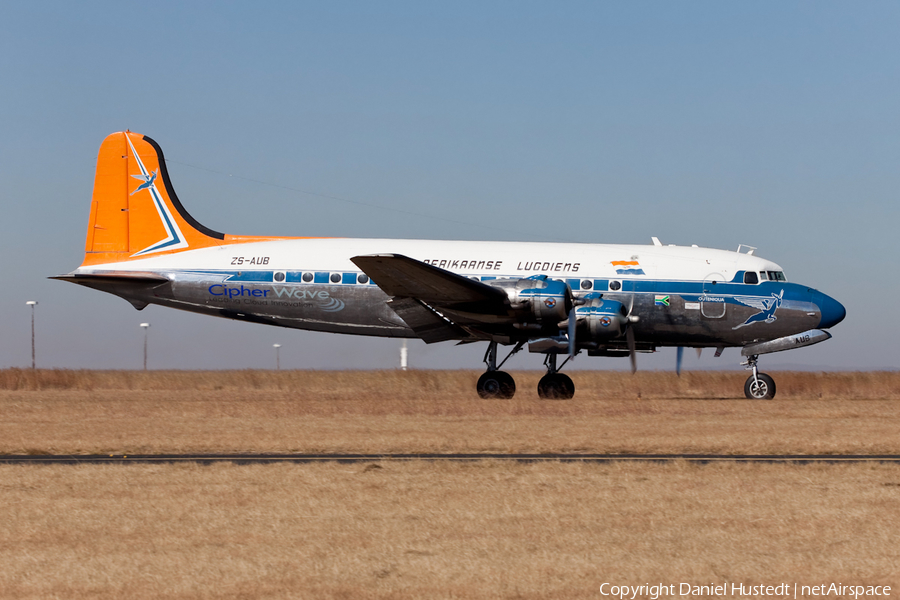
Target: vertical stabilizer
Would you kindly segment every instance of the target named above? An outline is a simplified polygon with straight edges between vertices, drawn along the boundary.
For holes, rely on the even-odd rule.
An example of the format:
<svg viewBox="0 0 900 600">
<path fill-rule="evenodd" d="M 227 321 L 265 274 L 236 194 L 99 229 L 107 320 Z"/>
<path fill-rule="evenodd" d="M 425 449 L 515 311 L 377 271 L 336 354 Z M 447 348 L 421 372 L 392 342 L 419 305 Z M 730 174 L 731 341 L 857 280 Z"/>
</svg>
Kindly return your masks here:
<svg viewBox="0 0 900 600">
<path fill-rule="evenodd" d="M 169 179 L 162 151 L 153 140 L 140 134 L 126 131 L 112 134 L 103 141 L 99 152 L 86 241 L 84 265 L 123 261 L 219 244 L 225 239 L 224 235 L 203 226 L 187 213 L 176 196 Z"/>
</svg>

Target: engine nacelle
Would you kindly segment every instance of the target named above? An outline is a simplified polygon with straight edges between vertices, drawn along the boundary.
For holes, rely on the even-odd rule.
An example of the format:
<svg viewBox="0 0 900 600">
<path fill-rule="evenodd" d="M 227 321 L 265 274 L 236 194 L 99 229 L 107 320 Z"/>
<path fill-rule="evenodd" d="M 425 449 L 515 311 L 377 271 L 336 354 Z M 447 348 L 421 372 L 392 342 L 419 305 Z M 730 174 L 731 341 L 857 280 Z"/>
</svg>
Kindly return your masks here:
<svg viewBox="0 0 900 600">
<path fill-rule="evenodd" d="M 629 322 L 628 311 L 622 303 L 614 300 L 604 299 L 598 294 L 592 293 L 584 296 L 585 304 L 577 308 L 577 316 L 579 327 L 587 330 L 587 340 L 605 340 L 619 337 L 624 334 Z"/>
<path fill-rule="evenodd" d="M 556 327 L 558 323 L 567 319 L 569 311 L 573 305 L 572 292 L 568 285 L 562 280 L 551 279 L 544 275 L 539 275 L 522 279 L 487 281 L 486 284 L 504 290 L 508 296 L 511 308 L 520 318 L 523 325 L 532 324 L 538 324 L 543 327 L 550 325 Z"/>
</svg>

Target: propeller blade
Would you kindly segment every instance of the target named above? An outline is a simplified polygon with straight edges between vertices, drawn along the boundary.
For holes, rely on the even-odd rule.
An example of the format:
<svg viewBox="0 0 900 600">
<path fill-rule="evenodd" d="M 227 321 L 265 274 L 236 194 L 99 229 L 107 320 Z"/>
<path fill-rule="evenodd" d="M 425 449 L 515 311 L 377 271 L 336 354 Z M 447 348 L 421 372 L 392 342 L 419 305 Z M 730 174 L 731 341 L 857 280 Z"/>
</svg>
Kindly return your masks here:
<svg viewBox="0 0 900 600">
<path fill-rule="evenodd" d="M 676 362 L 676 375 L 680 376 L 684 351 L 684 347 L 677 347 Z"/>
<path fill-rule="evenodd" d="M 569 313 L 568 320 L 568 339 L 569 343 L 568 350 L 569 357 L 573 359 L 576 349 L 576 340 L 575 340 L 577 320 L 576 319 L 576 309 L 573 305 Z"/>
<path fill-rule="evenodd" d="M 631 371 L 633 375 L 637 369 L 636 355 L 634 334 L 633 329 L 629 326 L 626 330 L 626 338 L 628 346 L 630 359 L 631 363 Z"/>
<path fill-rule="evenodd" d="M 702 348 L 700 347 L 696 347 L 698 348 L 695 348 L 698 360 L 700 358 L 702 353 Z"/>
</svg>

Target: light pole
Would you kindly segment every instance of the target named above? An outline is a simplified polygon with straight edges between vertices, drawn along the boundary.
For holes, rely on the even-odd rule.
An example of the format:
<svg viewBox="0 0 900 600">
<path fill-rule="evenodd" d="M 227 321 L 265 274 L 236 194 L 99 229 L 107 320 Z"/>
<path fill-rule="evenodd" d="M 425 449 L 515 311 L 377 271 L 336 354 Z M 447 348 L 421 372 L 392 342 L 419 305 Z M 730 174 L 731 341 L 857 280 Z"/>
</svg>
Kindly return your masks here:
<svg viewBox="0 0 900 600">
<path fill-rule="evenodd" d="M 276 370 L 280 370 L 280 349 L 281 345 L 276 343 L 277 344 L 273 344 L 274 350 L 275 348 L 276 358 Z"/>
<path fill-rule="evenodd" d="M 36 301 L 27 301 L 25 305 L 31 306 L 31 343 L 32 365 L 32 370 L 36 369 L 35 350 L 35 306 L 39 303 Z"/>
<path fill-rule="evenodd" d="M 140 327 L 144 329 L 143 359 L 143 370 L 146 371 L 147 369 L 148 339 L 148 329 L 151 325 L 148 323 L 141 323 Z"/>
</svg>

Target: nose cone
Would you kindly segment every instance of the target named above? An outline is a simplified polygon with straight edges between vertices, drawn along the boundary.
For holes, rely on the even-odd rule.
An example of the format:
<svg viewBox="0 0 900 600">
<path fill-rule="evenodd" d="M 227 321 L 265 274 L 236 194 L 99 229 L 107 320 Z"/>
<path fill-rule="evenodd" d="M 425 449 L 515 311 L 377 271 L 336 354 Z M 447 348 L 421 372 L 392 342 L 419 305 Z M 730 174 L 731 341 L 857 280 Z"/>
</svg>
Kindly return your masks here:
<svg viewBox="0 0 900 600">
<path fill-rule="evenodd" d="M 815 301 L 819 308 L 821 313 L 821 319 L 819 324 L 819 328 L 829 328 L 841 322 L 846 317 L 846 309 L 840 302 L 824 294 L 819 294 Z"/>
</svg>

